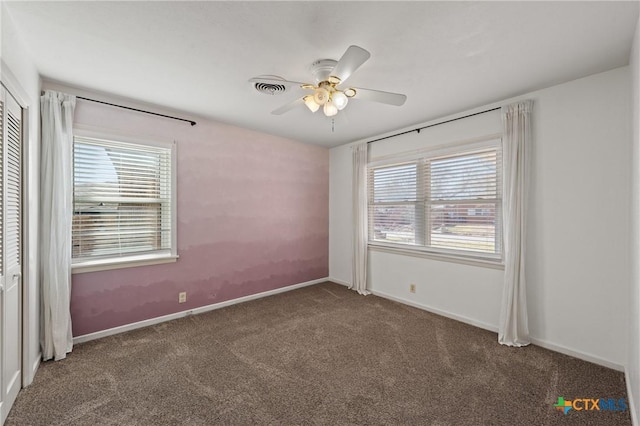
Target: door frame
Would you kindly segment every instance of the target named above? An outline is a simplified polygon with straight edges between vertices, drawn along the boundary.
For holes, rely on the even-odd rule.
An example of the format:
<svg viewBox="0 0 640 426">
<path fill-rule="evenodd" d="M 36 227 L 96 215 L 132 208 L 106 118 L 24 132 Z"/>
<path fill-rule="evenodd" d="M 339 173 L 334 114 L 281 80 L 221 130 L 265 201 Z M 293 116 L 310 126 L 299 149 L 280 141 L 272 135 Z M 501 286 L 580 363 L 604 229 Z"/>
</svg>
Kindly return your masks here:
<svg viewBox="0 0 640 426">
<path fill-rule="evenodd" d="M 33 275 L 27 260 L 32 249 L 29 243 L 29 238 L 32 233 L 30 228 L 34 225 L 29 221 L 31 210 L 29 200 L 31 186 L 28 179 L 31 170 L 29 166 L 30 152 L 30 142 L 32 137 L 38 138 L 37 134 L 31 135 L 31 110 L 39 105 L 38 100 L 31 99 L 4 61 L 0 59 L 0 83 L 14 98 L 22 109 L 22 142 L 21 146 L 22 170 L 22 210 L 21 214 L 22 240 L 21 260 L 22 278 L 21 311 L 22 315 L 21 328 L 22 342 L 21 355 L 22 361 L 21 370 L 22 374 L 21 383 L 23 388 L 32 383 L 37 369 L 40 363 L 41 355 L 39 343 L 35 353 L 31 354 L 30 345 L 31 339 L 35 338 L 39 340 L 39 336 L 32 336 L 32 325 L 33 312 L 38 322 L 39 316 L 39 304 L 30 304 L 31 297 L 37 300 L 38 293 L 37 284 L 38 265 L 34 265 Z M 39 213 L 36 208 L 36 222 L 34 227 L 37 235 Z M 38 86 L 38 94 L 42 85 L 39 79 Z M 39 264 L 39 255 L 35 255 L 35 259 Z M 36 177 L 39 183 L 39 172 Z M 36 239 L 36 251 L 38 246 Z M 39 203 L 35 206 L 39 208 Z"/>
</svg>

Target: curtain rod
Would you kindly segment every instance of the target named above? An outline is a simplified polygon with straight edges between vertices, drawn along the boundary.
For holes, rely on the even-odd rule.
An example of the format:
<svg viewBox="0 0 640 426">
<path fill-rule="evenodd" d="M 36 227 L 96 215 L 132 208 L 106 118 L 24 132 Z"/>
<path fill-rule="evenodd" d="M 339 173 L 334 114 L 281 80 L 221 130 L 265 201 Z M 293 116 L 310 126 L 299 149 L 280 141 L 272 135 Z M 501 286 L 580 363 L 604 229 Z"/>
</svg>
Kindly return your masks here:
<svg viewBox="0 0 640 426">
<path fill-rule="evenodd" d="M 80 96 L 76 96 L 76 99 L 80 99 L 88 101 L 107 105 L 120 108 L 134 111 L 148 114 L 162 117 L 180 121 L 188 122 L 191 126 L 195 126 L 197 123 L 194 121 L 182 118 L 167 115 L 153 112 L 139 109 L 126 106 L 120 105 L 98 100 L 88 98 Z M 42 91 L 41 94 L 42 95 L 46 92 Z"/>
<path fill-rule="evenodd" d="M 191 126 L 195 126 L 197 123 L 194 121 L 182 118 L 167 115 L 153 112 L 116 104 L 106 102 L 98 100 L 88 98 L 80 96 L 76 96 L 77 99 L 80 99 L 93 102 L 107 105 L 120 108 L 134 111 L 148 114 L 181 121 L 187 122 L 191 124 Z"/>
<path fill-rule="evenodd" d="M 494 111 L 502 109 L 500 107 L 490 109 L 474 113 L 468 115 L 455 118 L 441 122 L 432 124 L 414 129 L 387 136 L 372 140 L 367 142 L 367 144 L 384 140 L 395 137 L 414 132 L 420 133 L 421 130 L 432 127 L 466 118 Z"/>
</svg>

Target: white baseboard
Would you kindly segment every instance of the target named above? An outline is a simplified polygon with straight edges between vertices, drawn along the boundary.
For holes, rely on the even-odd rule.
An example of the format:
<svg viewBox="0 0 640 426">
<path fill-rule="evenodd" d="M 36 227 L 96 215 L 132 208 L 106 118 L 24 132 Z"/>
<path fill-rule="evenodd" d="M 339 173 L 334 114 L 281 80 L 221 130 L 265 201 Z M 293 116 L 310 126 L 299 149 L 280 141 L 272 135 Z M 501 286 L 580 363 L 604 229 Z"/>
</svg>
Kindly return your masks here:
<svg viewBox="0 0 640 426">
<path fill-rule="evenodd" d="M 606 360 L 597 356 L 572 349 L 531 336 L 530 336 L 531 343 L 544 348 L 580 359 L 589 362 L 596 364 L 622 372 L 624 371 L 624 366 L 620 364 Z"/>
<path fill-rule="evenodd" d="M 38 369 L 41 362 L 42 355 L 39 351 L 36 358 L 32 363 L 30 371 L 25 371 L 22 378 L 22 388 L 29 386 L 33 382 L 36 373 Z"/>
<path fill-rule="evenodd" d="M 375 290 L 371 290 L 374 295 L 391 300 L 420 309 L 445 317 L 469 324 L 483 329 L 497 333 L 497 327 L 493 325 L 479 321 L 463 316 L 445 311 L 425 305 L 403 298 L 391 295 L 387 293 Z"/>
<path fill-rule="evenodd" d="M 257 299 L 266 297 L 300 288 L 325 282 L 331 280 L 327 277 L 323 278 L 296 284 L 243 297 L 187 310 L 141 321 L 88 334 L 79 336 L 73 338 L 73 343 L 77 344 L 109 336 L 141 328 L 184 317 L 191 315 L 198 314 Z"/>
<path fill-rule="evenodd" d="M 374 295 L 408 305 L 439 315 L 469 324 L 489 331 L 497 333 L 498 329 L 496 326 L 463 316 L 428 306 L 383 292 L 377 291 L 371 291 Z M 598 357 L 593 355 L 578 351 L 534 337 L 530 337 L 531 343 L 544 348 L 603 366 L 619 371 L 624 371 L 624 366 Z"/>
<path fill-rule="evenodd" d="M 351 286 L 351 283 L 338 279 L 330 277 L 329 276 L 328 280 L 337 284 L 343 285 L 349 287 Z"/>
<path fill-rule="evenodd" d="M 125 325 L 80 336 L 74 337 L 73 342 L 77 344 L 120 333 L 157 324 L 191 315 L 198 314 L 244 302 L 269 296 L 328 281 L 347 286 L 351 284 L 342 280 L 326 277 L 264 292 L 214 304 L 200 307 L 163 316 Z M 421 304 L 380 291 L 371 291 L 374 295 L 411 306 L 445 317 L 459 321 L 493 332 L 497 333 L 497 327 L 493 325 L 446 311 Z M 531 342 L 536 345 L 550 350 L 620 371 L 625 371 L 624 366 L 601 358 L 540 339 L 531 336 Z M 33 375 L 41 362 L 39 357 L 33 365 Z M 627 388 L 629 382 L 627 378 Z"/>
<path fill-rule="evenodd" d="M 630 376 L 628 373 L 628 368 L 625 367 L 624 371 L 627 393 L 627 399 L 631 416 L 632 424 L 634 426 L 640 426 L 636 411 L 634 395 L 633 394 L 631 385 Z"/>
<path fill-rule="evenodd" d="M 40 365 L 42 357 L 42 353 L 38 353 L 38 355 L 34 362 L 33 361 L 31 372 L 31 381 L 33 381 L 33 379 Z"/>
</svg>

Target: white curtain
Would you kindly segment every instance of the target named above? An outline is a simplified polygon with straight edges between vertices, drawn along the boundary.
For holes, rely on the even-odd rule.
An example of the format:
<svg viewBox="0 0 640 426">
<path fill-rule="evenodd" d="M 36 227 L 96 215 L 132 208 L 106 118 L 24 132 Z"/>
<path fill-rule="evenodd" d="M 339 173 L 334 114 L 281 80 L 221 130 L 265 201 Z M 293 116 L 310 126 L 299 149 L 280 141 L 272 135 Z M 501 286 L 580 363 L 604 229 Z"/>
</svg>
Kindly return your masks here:
<svg viewBox="0 0 640 426">
<path fill-rule="evenodd" d="M 71 284 L 71 231 L 73 210 L 72 203 L 73 180 L 72 169 L 73 117 L 76 101 L 76 97 L 52 91 L 46 91 L 41 98 L 41 198 L 40 230 L 41 260 L 40 270 L 41 284 L 41 303 L 42 311 L 41 342 L 44 360 L 52 359 L 61 360 L 72 350 L 72 336 L 70 306 Z"/>
<path fill-rule="evenodd" d="M 533 102 L 529 100 L 502 107 L 503 135 L 503 177 L 504 181 L 503 206 L 503 224 L 505 267 L 504 282 L 498 339 L 500 344 L 511 346 L 525 346 L 530 343 L 527 314 L 525 271 L 526 225 L 530 151 L 532 142 L 531 113 Z"/>
<path fill-rule="evenodd" d="M 352 283 L 350 288 L 355 290 L 362 295 L 366 295 L 370 293 L 367 289 L 367 269 L 368 221 L 367 198 L 367 163 L 368 159 L 367 148 L 367 142 L 352 146 L 353 166 L 353 236 Z"/>
</svg>

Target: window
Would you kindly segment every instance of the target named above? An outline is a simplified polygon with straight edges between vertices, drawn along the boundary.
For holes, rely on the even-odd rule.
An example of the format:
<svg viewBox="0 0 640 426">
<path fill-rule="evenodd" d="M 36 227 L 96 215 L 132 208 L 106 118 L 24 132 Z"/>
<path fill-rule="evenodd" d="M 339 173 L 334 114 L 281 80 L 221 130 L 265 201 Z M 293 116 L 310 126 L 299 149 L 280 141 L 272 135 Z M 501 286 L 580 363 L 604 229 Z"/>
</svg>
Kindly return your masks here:
<svg viewBox="0 0 640 426">
<path fill-rule="evenodd" d="M 370 239 L 396 243 L 416 245 L 422 243 L 421 238 L 422 233 L 419 229 L 421 222 L 423 198 L 419 185 L 420 181 L 419 175 L 420 163 L 414 162 L 371 169 L 370 174 L 371 183 L 370 188 Z"/>
<path fill-rule="evenodd" d="M 501 175 L 501 154 L 499 140 L 474 146 L 469 146 L 452 150 L 428 153 L 407 162 L 374 166 L 369 168 L 369 239 L 372 244 L 387 245 L 400 245 L 413 249 L 452 255 L 462 255 L 500 260 L 502 252 L 501 219 L 502 186 Z"/>
<path fill-rule="evenodd" d="M 174 143 L 169 146 L 152 145 L 101 139 L 76 135 L 74 139 L 74 212 L 72 230 L 72 254 L 74 270 L 84 266 L 94 267 L 108 265 L 136 262 L 134 266 L 141 263 L 158 263 L 152 260 L 176 258 L 175 235 Z"/>
</svg>

